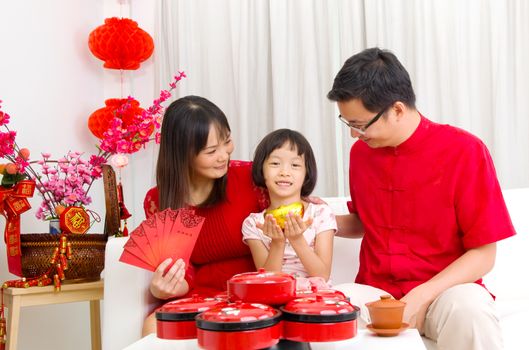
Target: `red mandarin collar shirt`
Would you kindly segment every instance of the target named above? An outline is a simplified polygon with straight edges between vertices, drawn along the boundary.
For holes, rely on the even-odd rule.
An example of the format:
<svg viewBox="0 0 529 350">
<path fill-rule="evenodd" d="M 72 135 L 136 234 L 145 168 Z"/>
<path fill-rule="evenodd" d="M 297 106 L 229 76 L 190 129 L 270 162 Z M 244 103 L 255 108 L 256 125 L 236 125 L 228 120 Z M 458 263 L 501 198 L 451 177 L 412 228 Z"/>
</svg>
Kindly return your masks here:
<svg viewBox="0 0 529 350">
<path fill-rule="evenodd" d="M 371 285 L 388 291 L 396 298 L 401 298 L 413 288 L 430 279 L 468 250 L 506 238 L 515 234 L 501 191 L 491 157 L 485 145 L 476 137 L 460 129 L 451 126 L 434 123 L 421 115 L 420 125 L 410 138 L 397 147 L 371 148 L 364 142 L 358 141 L 352 146 L 350 154 L 350 186 L 351 200 L 348 204 L 350 212 L 357 214 L 364 225 L 365 231 L 360 254 L 360 268 L 355 282 Z"/>
</svg>

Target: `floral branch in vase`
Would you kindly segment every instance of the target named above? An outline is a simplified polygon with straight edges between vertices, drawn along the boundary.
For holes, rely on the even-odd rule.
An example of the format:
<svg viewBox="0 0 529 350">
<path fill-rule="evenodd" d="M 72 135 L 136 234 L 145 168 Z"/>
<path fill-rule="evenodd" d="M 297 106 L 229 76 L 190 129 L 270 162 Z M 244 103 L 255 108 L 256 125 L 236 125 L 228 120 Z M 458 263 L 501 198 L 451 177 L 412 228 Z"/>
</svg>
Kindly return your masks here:
<svg viewBox="0 0 529 350">
<path fill-rule="evenodd" d="M 11 188 L 21 180 L 28 179 L 35 181 L 37 189 L 43 200 L 35 214 L 38 219 L 45 220 L 58 219 L 62 211 L 68 206 L 78 206 L 84 208 L 91 204 L 92 200 L 88 193 L 94 181 L 102 177 L 102 165 L 108 162 L 112 156 L 115 160 L 112 164 L 119 167 L 126 165 L 128 160 L 125 154 L 132 154 L 142 149 L 149 142 L 153 140 L 159 144 L 159 133 L 163 110 L 162 104 L 171 96 L 171 91 L 175 89 L 178 82 L 186 76 L 184 72 L 179 72 L 170 84 L 168 90 L 161 90 L 159 97 L 153 101 L 153 105 L 141 113 L 134 116 L 133 122 L 124 127 L 122 116 L 129 107 L 131 103 L 126 103 L 116 111 L 115 116 L 100 142 L 97 155 L 89 155 L 89 160 L 83 159 L 83 153 L 75 151 L 70 151 L 64 156 L 58 159 L 51 159 L 51 153 L 42 153 L 42 159 L 30 161 L 30 151 L 26 148 L 20 148 L 16 142 L 16 132 L 9 129 L 10 116 L 1 110 L 1 99 L 0 103 L 0 125 L 5 131 L 0 131 L 0 157 L 8 160 L 8 164 L 0 164 L 0 175 L 3 175 L 0 184 L 0 188 Z M 128 101 L 135 100 L 129 95 Z M 156 130 L 155 137 L 150 137 Z"/>
</svg>

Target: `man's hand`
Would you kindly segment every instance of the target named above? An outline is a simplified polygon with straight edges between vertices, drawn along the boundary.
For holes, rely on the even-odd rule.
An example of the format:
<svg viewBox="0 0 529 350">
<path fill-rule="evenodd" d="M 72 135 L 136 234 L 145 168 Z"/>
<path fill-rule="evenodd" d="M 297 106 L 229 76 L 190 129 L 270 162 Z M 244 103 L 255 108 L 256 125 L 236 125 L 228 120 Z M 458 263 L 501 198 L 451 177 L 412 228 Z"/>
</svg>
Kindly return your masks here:
<svg viewBox="0 0 529 350">
<path fill-rule="evenodd" d="M 173 260 L 169 258 L 162 262 L 154 272 L 150 285 L 150 291 L 156 298 L 163 299 L 168 299 L 168 298 L 181 296 L 188 292 L 189 287 L 187 283 L 184 279 L 185 273 L 185 264 L 183 260 L 179 259 L 165 272 Z"/>
<path fill-rule="evenodd" d="M 427 282 L 414 288 L 400 300 L 407 303 L 404 310 L 403 322 L 409 323 L 410 327 L 417 328 L 420 334 L 423 334 L 423 330 L 426 313 L 428 308 L 435 298 L 431 295 L 431 291 Z"/>
<path fill-rule="evenodd" d="M 470 249 L 428 281 L 416 287 L 404 296 L 401 300 L 407 303 L 404 313 L 404 321 L 410 323 L 410 326 L 415 327 L 422 333 L 427 310 L 431 303 L 442 293 L 446 290 L 456 285 L 473 282 L 480 278 L 490 271 L 494 265 L 496 253 L 496 243 L 491 243 L 479 247 Z"/>
</svg>

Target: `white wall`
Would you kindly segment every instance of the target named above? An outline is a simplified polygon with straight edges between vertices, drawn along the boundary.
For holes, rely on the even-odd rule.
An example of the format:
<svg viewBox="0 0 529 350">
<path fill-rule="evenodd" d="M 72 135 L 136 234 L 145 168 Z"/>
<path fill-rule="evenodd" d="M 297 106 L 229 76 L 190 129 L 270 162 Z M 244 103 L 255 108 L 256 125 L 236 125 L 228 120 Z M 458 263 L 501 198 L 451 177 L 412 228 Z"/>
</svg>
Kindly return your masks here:
<svg viewBox="0 0 529 350">
<path fill-rule="evenodd" d="M 141 28 L 153 35 L 153 3 L 147 0 L 135 0 L 130 3 L 123 0 L 86 1 L 80 0 L 32 0 L 28 1 L 1 1 L 0 6 L 0 96 L 3 109 L 11 115 L 10 128 L 17 131 L 17 141 L 21 147 L 29 147 L 34 159 L 40 152 L 49 152 L 56 156 L 62 155 L 69 150 L 77 150 L 92 154 L 98 153 L 95 147 L 97 140 L 92 136 L 87 127 L 88 116 L 95 110 L 102 107 L 106 98 L 121 97 L 120 73 L 116 71 L 104 69 L 101 62 L 90 53 L 87 43 L 89 33 L 103 22 L 106 17 L 118 16 L 129 17 L 138 21 Z M 88 302 L 59 305 L 23 308 L 21 315 L 18 350 L 44 349 L 90 349 Z M 143 219 L 140 196 L 151 184 L 153 151 L 151 147 L 131 157 L 131 163 L 123 172 L 123 182 L 125 189 L 127 206 L 134 216 L 130 223 L 131 227 Z M 152 58 L 142 64 L 139 70 L 124 73 L 123 96 L 131 94 L 137 98 L 144 107 L 152 104 L 154 87 L 153 74 L 154 64 Z M 34 217 L 35 210 L 22 215 L 22 232 L 46 232 L 48 226 Z M 89 207 L 104 216 L 104 204 L 101 180 L 90 190 L 95 204 Z M 17 277 L 7 272 L 5 246 L 2 242 L 0 246 L 0 282 Z M 41 203 L 38 196 L 30 202 L 35 209 Z M 102 223 L 93 227 L 92 232 L 102 232 Z M 5 222 L 3 216 L 0 220 L 0 229 L 4 230 Z"/>
</svg>

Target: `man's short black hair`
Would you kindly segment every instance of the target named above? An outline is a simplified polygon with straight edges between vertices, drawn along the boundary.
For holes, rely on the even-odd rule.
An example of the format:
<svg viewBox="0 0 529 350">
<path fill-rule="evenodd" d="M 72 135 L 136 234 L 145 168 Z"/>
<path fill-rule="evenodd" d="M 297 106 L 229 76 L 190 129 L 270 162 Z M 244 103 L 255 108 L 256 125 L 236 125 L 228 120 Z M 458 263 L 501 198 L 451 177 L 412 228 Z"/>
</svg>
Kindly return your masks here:
<svg viewBox="0 0 529 350">
<path fill-rule="evenodd" d="M 333 101 L 343 102 L 355 99 L 360 99 L 366 109 L 372 112 L 378 112 L 388 107 L 393 103 L 399 101 L 412 108 L 415 108 L 415 96 L 409 75 L 407 71 L 394 54 L 389 51 L 378 48 L 369 48 L 353 56 L 348 59 L 335 77 L 332 89 L 326 96 Z"/>
</svg>

